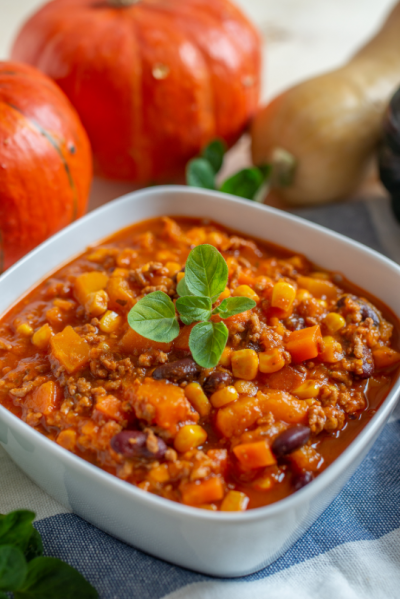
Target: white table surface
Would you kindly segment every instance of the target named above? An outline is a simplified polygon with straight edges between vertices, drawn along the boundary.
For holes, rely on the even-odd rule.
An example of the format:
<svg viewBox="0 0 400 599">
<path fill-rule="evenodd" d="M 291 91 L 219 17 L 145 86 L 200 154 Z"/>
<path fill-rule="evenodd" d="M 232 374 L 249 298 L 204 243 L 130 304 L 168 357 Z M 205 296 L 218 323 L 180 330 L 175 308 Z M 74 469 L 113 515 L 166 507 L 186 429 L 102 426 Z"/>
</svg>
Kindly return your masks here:
<svg viewBox="0 0 400 599">
<path fill-rule="evenodd" d="M 262 34 L 264 46 L 263 83 L 262 100 L 266 101 L 293 84 L 306 78 L 336 67 L 346 61 L 376 30 L 396 0 L 236 0 L 236 2 L 258 27 Z M 0 60 L 6 59 L 9 55 L 11 44 L 23 22 L 42 4 L 42 0 L 0 0 Z M 90 208 L 95 207 L 132 189 L 132 185 L 128 183 L 118 183 L 95 180 L 92 189 Z M 230 153 L 222 175 L 228 174 L 249 162 L 248 140 L 246 135 Z M 375 194 L 382 194 L 382 187 L 369 183 L 363 190 Z"/>
</svg>

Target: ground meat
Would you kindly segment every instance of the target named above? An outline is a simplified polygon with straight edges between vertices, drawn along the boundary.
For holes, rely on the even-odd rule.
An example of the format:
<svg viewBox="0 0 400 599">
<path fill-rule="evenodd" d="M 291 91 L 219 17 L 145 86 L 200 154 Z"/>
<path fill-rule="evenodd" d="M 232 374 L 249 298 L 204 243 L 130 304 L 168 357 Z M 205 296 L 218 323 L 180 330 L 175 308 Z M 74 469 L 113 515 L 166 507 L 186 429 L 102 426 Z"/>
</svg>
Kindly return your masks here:
<svg viewBox="0 0 400 599">
<path fill-rule="evenodd" d="M 323 408 L 325 414 L 326 420 L 324 425 L 324 429 L 329 432 L 333 432 L 335 430 L 341 430 L 344 424 L 345 420 L 345 415 L 342 410 L 331 406 Z"/>
<path fill-rule="evenodd" d="M 313 434 L 319 434 L 324 428 L 326 420 L 326 415 L 323 408 L 320 405 L 317 404 L 310 406 L 308 413 L 308 421 L 310 429 Z"/>
</svg>

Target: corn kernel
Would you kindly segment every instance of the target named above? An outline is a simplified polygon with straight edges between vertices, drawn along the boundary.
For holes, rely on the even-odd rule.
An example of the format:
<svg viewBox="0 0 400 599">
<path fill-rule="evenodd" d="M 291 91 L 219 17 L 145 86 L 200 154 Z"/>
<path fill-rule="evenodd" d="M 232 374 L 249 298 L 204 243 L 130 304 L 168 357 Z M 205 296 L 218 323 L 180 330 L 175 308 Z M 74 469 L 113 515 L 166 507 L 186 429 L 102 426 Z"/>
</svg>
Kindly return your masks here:
<svg viewBox="0 0 400 599">
<path fill-rule="evenodd" d="M 270 374 L 278 371 L 282 369 L 285 365 L 285 360 L 283 356 L 283 350 L 279 348 L 274 348 L 258 354 L 259 360 L 259 368 L 260 372 Z"/>
<path fill-rule="evenodd" d="M 316 301 L 318 305 L 325 309 L 327 308 L 327 304 L 328 305 L 326 300 L 321 299 L 317 299 L 314 301 Z"/>
<path fill-rule="evenodd" d="M 224 235 L 218 232 L 214 231 L 209 233 L 208 232 L 206 239 L 206 243 L 207 243 L 217 248 L 221 246 L 224 240 Z"/>
<path fill-rule="evenodd" d="M 256 395 L 258 390 L 256 385 L 250 381 L 241 380 L 237 380 L 236 382 L 235 380 L 234 386 L 238 393 L 250 397 L 252 397 Z"/>
<path fill-rule="evenodd" d="M 181 428 L 178 432 L 175 438 L 174 442 L 174 446 L 177 451 L 183 453 L 195 448 L 201 445 L 206 441 L 207 437 L 207 433 L 201 426 L 197 425 L 186 425 Z"/>
<path fill-rule="evenodd" d="M 211 395 L 210 400 L 214 408 L 219 408 L 232 402 L 238 399 L 239 395 L 238 392 L 234 386 L 228 386 L 218 390 Z"/>
<path fill-rule="evenodd" d="M 184 272 L 178 272 L 177 275 L 177 283 L 179 283 L 184 277 Z"/>
<path fill-rule="evenodd" d="M 107 333 L 111 333 L 115 331 L 119 327 L 122 322 L 122 317 L 115 312 L 108 310 L 102 317 L 99 323 L 99 327 L 103 332 Z"/>
<path fill-rule="evenodd" d="M 323 339 L 324 347 L 323 351 L 319 355 L 319 360 L 324 362 L 333 363 L 337 362 L 343 358 L 343 350 L 342 345 L 331 336 L 324 336 Z"/>
<path fill-rule="evenodd" d="M 300 302 L 302 302 L 312 297 L 311 293 L 308 290 L 304 289 L 298 289 L 296 295 L 296 299 Z"/>
<path fill-rule="evenodd" d="M 84 306 L 85 310 L 88 315 L 96 317 L 102 315 L 107 310 L 109 298 L 107 293 L 103 290 L 99 290 L 88 295 Z"/>
<path fill-rule="evenodd" d="M 75 309 L 77 305 L 75 301 L 71 300 L 67 300 L 59 298 L 55 298 L 53 302 L 53 305 L 61 309 L 62 311 L 69 312 Z"/>
<path fill-rule="evenodd" d="M 244 493 L 237 491 L 232 491 L 232 490 L 227 493 L 222 502 L 221 507 L 221 511 L 245 511 L 247 507 L 249 502 L 249 498 Z"/>
<path fill-rule="evenodd" d="M 98 248 L 93 252 L 87 255 L 86 258 L 87 259 L 91 261 L 97 263 L 101 264 L 100 263 L 104 262 L 107 257 L 114 254 L 115 253 L 113 249 L 107 248 Z"/>
<path fill-rule="evenodd" d="M 167 482 L 170 478 L 168 467 L 168 464 L 162 464 L 150 470 L 149 475 L 153 480 L 159 483 L 163 483 Z"/>
<path fill-rule="evenodd" d="M 20 325 L 19 325 L 16 331 L 19 335 L 21 335 L 25 337 L 30 337 L 33 333 L 33 329 L 28 323 L 24 323 Z"/>
<path fill-rule="evenodd" d="M 169 250 L 161 250 L 157 252 L 156 257 L 156 261 L 166 262 L 170 261 L 171 262 L 176 262 L 176 258 L 177 258 L 176 254 L 172 252 Z"/>
<path fill-rule="evenodd" d="M 273 288 L 271 302 L 271 306 L 285 311 L 286 312 L 291 312 L 296 295 L 296 289 L 290 283 L 281 280 L 276 283 Z"/>
<path fill-rule="evenodd" d="M 334 312 L 330 312 L 324 319 L 324 323 L 330 333 L 332 334 L 338 331 L 343 328 L 346 324 L 346 320 L 339 314 Z"/>
<path fill-rule="evenodd" d="M 194 408 L 200 415 L 202 417 L 208 416 L 211 410 L 211 405 L 201 386 L 198 382 L 192 382 L 187 385 L 184 390 L 186 396 L 189 401 Z"/>
<path fill-rule="evenodd" d="M 181 266 L 180 264 L 176 262 L 168 261 L 165 265 L 165 266 L 168 270 L 168 273 L 170 277 L 172 277 L 180 271 L 182 267 Z"/>
<path fill-rule="evenodd" d="M 313 278 L 320 280 L 330 280 L 330 276 L 328 273 L 322 272 L 314 272 L 309 274 L 310 277 Z"/>
<path fill-rule="evenodd" d="M 254 481 L 252 485 L 256 490 L 261 491 L 267 491 L 271 489 L 275 483 L 275 482 L 271 476 L 267 475 L 262 475 L 262 476 L 258 478 Z"/>
<path fill-rule="evenodd" d="M 202 504 L 198 506 L 201 509 L 203 509 L 211 511 L 217 511 L 217 507 L 215 504 L 211 503 L 207 504 Z"/>
<path fill-rule="evenodd" d="M 235 377 L 246 380 L 253 380 L 257 376 L 259 364 L 258 356 L 255 350 L 249 349 L 244 349 L 237 351 L 233 352 L 231 360 L 232 368 L 232 372 Z"/>
<path fill-rule="evenodd" d="M 222 293 L 220 295 L 218 299 L 222 301 L 222 300 L 227 298 L 230 297 L 231 293 L 230 289 L 227 286 Z"/>
<path fill-rule="evenodd" d="M 34 345 L 40 349 L 45 349 L 49 343 L 51 338 L 54 333 L 50 326 L 47 323 L 44 325 L 33 334 L 31 340 Z"/>
<path fill-rule="evenodd" d="M 260 299 L 259 297 L 253 289 L 247 285 L 240 285 L 233 291 L 232 295 L 235 297 L 246 297 L 253 300 L 257 303 L 261 300 Z"/>
<path fill-rule="evenodd" d="M 232 349 L 229 347 L 225 347 L 220 358 L 219 363 L 221 365 L 226 368 L 230 366 L 231 362 Z"/>
<path fill-rule="evenodd" d="M 115 268 L 111 275 L 112 278 L 121 278 L 125 279 L 129 277 L 129 270 L 125 268 Z"/>
<path fill-rule="evenodd" d="M 315 380 L 310 379 L 305 381 L 301 385 L 294 389 L 292 393 L 300 399 L 304 399 L 315 398 L 319 395 L 320 386 L 320 382 Z"/>
</svg>

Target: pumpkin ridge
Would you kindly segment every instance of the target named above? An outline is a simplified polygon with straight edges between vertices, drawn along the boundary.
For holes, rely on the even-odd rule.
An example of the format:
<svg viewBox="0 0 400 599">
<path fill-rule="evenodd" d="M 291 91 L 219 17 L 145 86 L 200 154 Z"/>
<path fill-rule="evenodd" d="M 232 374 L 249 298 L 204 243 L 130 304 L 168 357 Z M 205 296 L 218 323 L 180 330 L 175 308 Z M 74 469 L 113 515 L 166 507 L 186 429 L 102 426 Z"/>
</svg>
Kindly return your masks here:
<svg viewBox="0 0 400 599">
<path fill-rule="evenodd" d="M 71 222 L 75 221 L 77 217 L 78 200 L 76 187 L 68 164 L 59 145 L 52 135 L 38 123 L 33 119 L 24 114 L 22 110 L 21 110 L 10 102 L 3 102 L 8 106 L 20 114 L 50 143 L 56 151 L 60 158 L 67 176 L 72 191 L 73 199 L 73 209 Z"/>
</svg>

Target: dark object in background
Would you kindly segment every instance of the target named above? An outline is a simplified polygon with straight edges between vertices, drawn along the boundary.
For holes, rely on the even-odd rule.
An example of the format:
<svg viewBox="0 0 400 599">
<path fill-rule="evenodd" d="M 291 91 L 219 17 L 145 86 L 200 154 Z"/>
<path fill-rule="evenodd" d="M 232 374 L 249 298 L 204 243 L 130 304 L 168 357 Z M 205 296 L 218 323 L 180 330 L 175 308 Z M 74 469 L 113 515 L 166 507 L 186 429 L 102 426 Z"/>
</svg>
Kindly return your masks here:
<svg viewBox="0 0 400 599">
<path fill-rule="evenodd" d="M 400 223 L 400 87 L 392 98 L 385 114 L 383 122 L 383 137 L 381 147 L 379 153 L 379 169 L 381 181 L 390 193 L 392 208 L 397 219 Z"/>
</svg>

